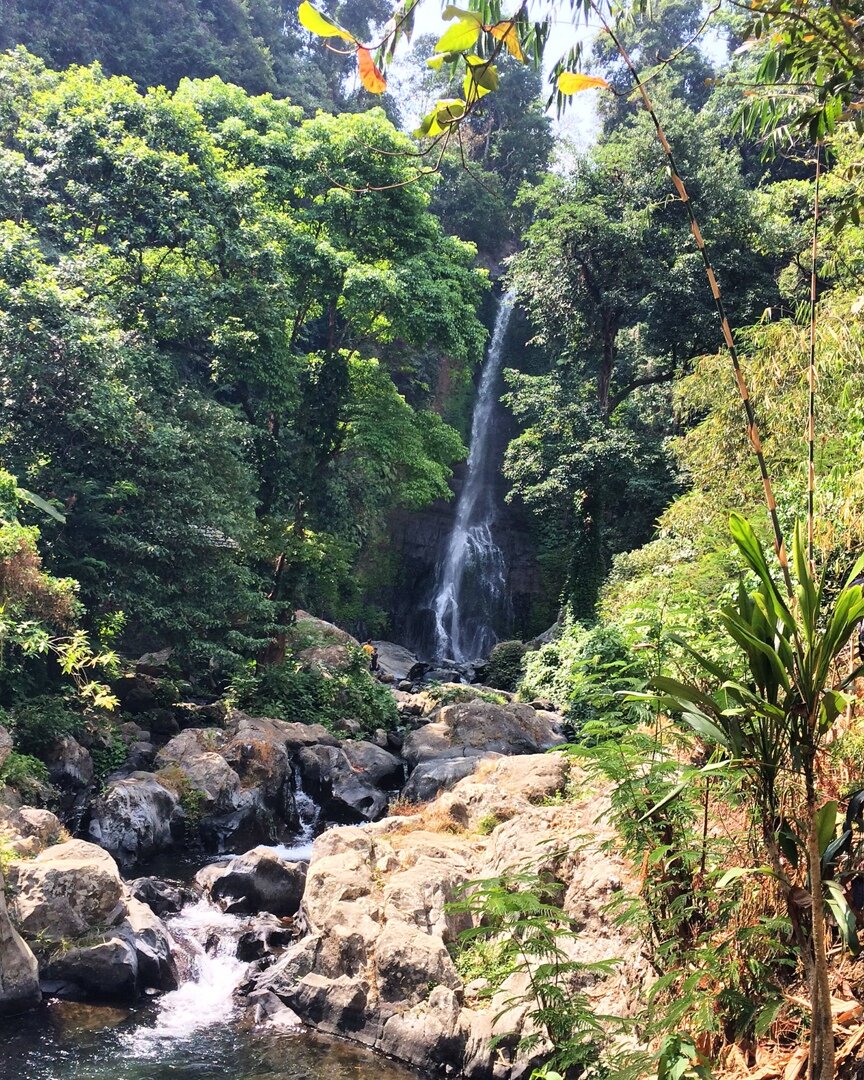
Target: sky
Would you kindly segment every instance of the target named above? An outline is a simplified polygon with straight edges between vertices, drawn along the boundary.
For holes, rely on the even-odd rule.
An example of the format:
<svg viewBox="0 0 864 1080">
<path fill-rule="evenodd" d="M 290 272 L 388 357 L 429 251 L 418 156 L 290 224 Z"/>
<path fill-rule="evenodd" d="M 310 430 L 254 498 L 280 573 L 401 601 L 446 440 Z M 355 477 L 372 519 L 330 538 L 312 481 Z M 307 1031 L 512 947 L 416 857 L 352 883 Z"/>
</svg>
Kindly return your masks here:
<svg viewBox="0 0 864 1080">
<path fill-rule="evenodd" d="M 598 127 L 596 116 L 596 99 L 599 91 L 590 91 L 578 95 L 562 118 L 556 118 L 554 106 L 550 113 L 555 131 L 559 138 L 566 139 L 582 149 L 594 140 Z M 547 72 L 552 66 L 580 38 L 587 48 L 597 31 L 593 28 L 583 26 L 576 31 L 566 13 L 562 11 L 560 21 L 556 22 L 546 49 L 545 64 Z M 426 34 L 442 34 L 450 24 L 442 19 L 441 14 L 443 5 L 437 0 L 421 0 L 416 16 L 414 38 Z M 420 117 L 410 117 L 409 125 L 413 127 Z"/>
</svg>

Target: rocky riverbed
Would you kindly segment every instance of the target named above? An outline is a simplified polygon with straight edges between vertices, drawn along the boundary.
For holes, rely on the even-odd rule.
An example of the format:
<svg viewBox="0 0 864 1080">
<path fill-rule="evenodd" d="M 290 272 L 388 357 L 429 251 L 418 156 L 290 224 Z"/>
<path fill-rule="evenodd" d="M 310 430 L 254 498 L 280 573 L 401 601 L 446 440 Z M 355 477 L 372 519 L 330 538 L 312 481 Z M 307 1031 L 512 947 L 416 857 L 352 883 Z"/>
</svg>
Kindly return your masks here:
<svg viewBox="0 0 864 1080">
<path fill-rule="evenodd" d="M 604 909 L 627 881 L 627 868 L 605 848 L 605 802 L 553 747 L 563 740 L 558 715 L 464 686 L 433 694 L 408 679 L 410 658 L 381 649 L 382 677 L 392 682 L 401 729 L 367 738 L 340 738 L 321 726 L 255 716 L 221 706 L 180 705 L 150 729 L 127 723 L 127 761 L 94 792 L 88 750 L 68 739 L 57 748 L 55 774 L 64 777 L 65 821 L 4 791 L 0 808 L 6 882 L 0 898 L 0 1011 L 9 1014 L 64 1000 L 147 1012 L 149 1019 L 130 1021 L 156 1033 L 133 1045 L 133 1056 L 194 1034 L 197 1046 L 206 1027 L 282 1033 L 306 1029 L 347 1039 L 433 1074 L 515 1079 L 528 1073 L 543 1046 L 524 1056 L 516 1046 L 531 1030 L 527 977 L 517 973 L 499 985 L 459 973 L 459 934 L 477 917 L 447 907 L 469 881 L 530 869 L 560 883 L 564 909 L 580 928 L 566 947 L 578 962 L 619 959 L 614 976 L 573 978 L 602 1012 L 626 1014 L 644 974 L 637 945 L 618 931 Z M 138 672 L 125 688 L 127 701 L 151 693 L 153 676 Z M 180 857 L 183 873 L 145 872 L 155 861 Z"/>
</svg>

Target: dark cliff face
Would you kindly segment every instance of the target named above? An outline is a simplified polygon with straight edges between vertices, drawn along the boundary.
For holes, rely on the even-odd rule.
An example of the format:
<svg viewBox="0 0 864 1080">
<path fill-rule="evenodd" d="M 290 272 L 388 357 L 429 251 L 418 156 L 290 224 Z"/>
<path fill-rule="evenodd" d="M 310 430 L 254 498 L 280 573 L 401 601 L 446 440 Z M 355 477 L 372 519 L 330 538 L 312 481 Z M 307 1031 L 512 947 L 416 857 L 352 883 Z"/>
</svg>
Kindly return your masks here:
<svg viewBox="0 0 864 1080">
<path fill-rule="evenodd" d="M 431 604 L 435 591 L 438 567 L 444 555 L 454 520 L 456 501 L 465 473 L 464 463 L 456 470 L 452 483 L 454 498 L 449 502 L 439 501 L 419 513 L 395 515 L 391 522 L 389 546 L 395 566 L 393 585 L 378 601 L 390 615 L 390 636 L 424 658 L 432 658 L 435 644 L 435 622 Z M 512 624 L 494 626 L 500 641 L 516 636 L 526 640 L 545 630 L 555 619 L 557 612 L 557 594 L 548 582 L 535 556 L 536 540 L 529 530 L 525 514 L 521 507 L 505 503 L 507 485 L 499 470 L 496 497 L 498 512 L 494 528 L 495 538 L 504 553 L 505 575 L 512 605 Z M 494 425 L 496 459 L 500 462 L 512 432 L 512 419 L 502 405 L 497 405 Z"/>
</svg>

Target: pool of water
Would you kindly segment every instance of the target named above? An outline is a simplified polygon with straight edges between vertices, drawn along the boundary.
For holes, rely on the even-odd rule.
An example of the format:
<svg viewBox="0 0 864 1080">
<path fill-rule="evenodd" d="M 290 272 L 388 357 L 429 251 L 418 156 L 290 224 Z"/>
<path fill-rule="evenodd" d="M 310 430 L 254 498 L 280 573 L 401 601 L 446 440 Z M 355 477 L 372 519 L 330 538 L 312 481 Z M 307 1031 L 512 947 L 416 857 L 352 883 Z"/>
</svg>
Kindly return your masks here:
<svg viewBox="0 0 864 1080">
<path fill-rule="evenodd" d="M 171 1037 L 146 1037 L 158 1015 L 158 1009 L 126 1010 L 55 1001 L 25 1016 L 0 1020 L 0 1079 L 5 1080 L 396 1080 L 425 1080 L 420 1074 L 350 1044 L 303 1031 L 287 1033 L 230 1022 L 183 1035 L 175 1032 Z"/>
</svg>

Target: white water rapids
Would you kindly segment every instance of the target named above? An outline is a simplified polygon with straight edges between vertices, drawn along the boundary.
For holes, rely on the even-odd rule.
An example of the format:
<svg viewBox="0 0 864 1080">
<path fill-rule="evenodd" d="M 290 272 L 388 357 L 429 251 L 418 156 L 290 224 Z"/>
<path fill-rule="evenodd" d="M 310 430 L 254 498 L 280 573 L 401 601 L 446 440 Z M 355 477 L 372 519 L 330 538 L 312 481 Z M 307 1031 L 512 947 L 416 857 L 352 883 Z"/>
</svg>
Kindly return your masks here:
<svg viewBox="0 0 864 1080">
<path fill-rule="evenodd" d="M 497 402 L 497 388 L 503 360 L 503 348 L 513 308 L 513 293 L 509 292 L 500 299 L 492 336 L 478 389 L 472 421 L 469 456 L 465 481 L 458 499 L 454 524 L 439 568 L 432 606 L 435 618 L 436 656 L 466 663 L 488 655 L 497 640 L 494 624 L 507 621 L 510 614 L 504 555 L 494 536 L 496 511 L 495 486 L 497 467 L 492 419 Z"/>
</svg>

